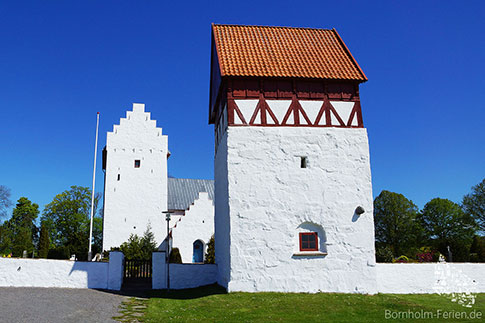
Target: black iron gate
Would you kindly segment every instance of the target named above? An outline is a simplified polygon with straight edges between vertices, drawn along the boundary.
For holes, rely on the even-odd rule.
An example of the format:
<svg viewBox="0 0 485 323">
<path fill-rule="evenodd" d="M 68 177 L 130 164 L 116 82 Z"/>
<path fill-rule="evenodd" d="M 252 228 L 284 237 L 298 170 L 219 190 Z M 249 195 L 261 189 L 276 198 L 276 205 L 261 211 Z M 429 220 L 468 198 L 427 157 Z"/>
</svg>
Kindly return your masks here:
<svg viewBox="0 0 485 323">
<path fill-rule="evenodd" d="M 127 260 L 126 257 L 124 262 L 123 285 L 124 288 L 147 289 L 151 289 L 152 277 L 152 260 Z"/>
</svg>

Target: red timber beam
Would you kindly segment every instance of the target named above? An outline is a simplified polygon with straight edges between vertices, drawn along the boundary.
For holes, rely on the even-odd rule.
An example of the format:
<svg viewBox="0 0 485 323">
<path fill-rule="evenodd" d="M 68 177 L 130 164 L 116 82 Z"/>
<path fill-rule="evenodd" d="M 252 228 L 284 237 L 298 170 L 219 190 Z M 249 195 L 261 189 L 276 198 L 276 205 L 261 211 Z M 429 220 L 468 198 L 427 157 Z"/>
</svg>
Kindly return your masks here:
<svg viewBox="0 0 485 323">
<path fill-rule="evenodd" d="M 228 125 L 235 126 L 283 126 L 316 127 L 336 127 L 363 128 L 363 120 L 358 88 L 358 85 L 352 85 L 353 90 L 339 96 L 338 89 L 339 83 L 332 83 L 328 86 L 322 81 L 323 86 L 317 92 L 303 93 L 297 79 L 292 82 L 292 92 L 287 85 L 281 91 L 277 86 L 277 80 L 253 80 L 250 87 L 245 88 L 243 80 L 238 80 L 238 88 L 234 87 L 234 80 L 230 78 L 227 81 L 227 118 Z M 277 115 L 282 116 L 282 111 L 275 112 L 276 107 L 268 104 L 268 100 L 274 101 L 291 101 L 282 119 L 278 119 Z M 352 110 L 343 114 L 349 116 L 345 121 L 341 112 L 331 102 L 351 102 L 355 104 L 348 108 Z M 240 100 L 258 100 L 253 110 L 248 113 L 247 108 L 243 111 L 236 103 Z M 321 100 L 322 104 L 315 116 L 316 111 L 310 112 L 305 110 L 303 102 Z M 345 84 L 341 88 L 350 89 L 349 85 Z M 289 117 L 293 117 L 293 124 L 292 124 Z M 265 82 L 272 83 L 265 86 Z M 311 114 L 314 120 L 309 119 Z"/>
</svg>

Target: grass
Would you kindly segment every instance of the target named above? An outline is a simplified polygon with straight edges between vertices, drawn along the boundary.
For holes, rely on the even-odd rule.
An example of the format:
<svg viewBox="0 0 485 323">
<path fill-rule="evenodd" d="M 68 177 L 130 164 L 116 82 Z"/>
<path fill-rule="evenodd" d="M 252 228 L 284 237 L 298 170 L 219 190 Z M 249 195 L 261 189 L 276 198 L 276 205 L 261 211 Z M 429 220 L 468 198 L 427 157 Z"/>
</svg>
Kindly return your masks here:
<svg viewBox="0 0 485 323">
<path fill-rule="evenodd" d="M 397 312 L 418 312 L 422 311 L 436 313 L 439 309 L 443 312 L 473 312 L 482 314 L 482 320 L 485 316 L 485 294 L 478 294 L 475 305 L 470 309 L 451 301 L 448 297 L 437 295 L 408 295 L 386 294 L 371 295 L 323 293 L 315 294 L 293 293 L 233 293 L 227 294 L 218 286 L 213 285 L 189 290 L 165 292 L 167 291 L 151 292 L 144 315 L 140 320 L 144 322 L 161 322 L 167 321 L 186 322 L 190 321 L 215 322 L 297 322 L 305 321 L 314 322 L 346 322 L 415 321 L 411 319 L 393 319 L 389 320 L 385 318 L 386 310 Z M 432 319 L 426 319 L 425 322 L 443 322 L 443 316 Z M 469 322 L 477 322 L 481 319 L 468 319 Z"/>
</svg>

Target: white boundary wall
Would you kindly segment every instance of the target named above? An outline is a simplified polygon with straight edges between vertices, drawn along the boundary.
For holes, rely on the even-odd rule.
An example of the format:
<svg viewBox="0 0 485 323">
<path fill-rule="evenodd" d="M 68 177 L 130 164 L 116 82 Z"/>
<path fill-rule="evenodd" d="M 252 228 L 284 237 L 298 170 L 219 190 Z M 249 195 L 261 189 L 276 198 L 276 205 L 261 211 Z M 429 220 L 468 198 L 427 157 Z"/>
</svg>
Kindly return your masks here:
<svg viewBox="0 0 485 323">
<path fill-rule="evenodd" d="M 170 264 L 170 287 L 173 289 L 180 289 L 193 288 L 213 284 L 217 282 L 217 265 L 213 264 Z"/>
<path fill-rule="evenodd" d="M 45 287 L 68 288 L 94 288 L 119 290 L 121 286 L 123 255 L 120 251 L 115 253 L 110 253 L 110 263 L 100 262 L 83 262 L 63 260 L 39 259 L 17 258 L 0 258 L 0 287 Z"/>
<path fill-rule="evenodd" d="M 166 268 L 167 270 L 166 262 L 165 257 L 166 259 L 166 252 L 152 252 L 152 289 L 166 289 L 167 287 Z"/>
<path fill-rule="evenodd" d="M 110 252 L 109 257 L 110 255 L 108 274 L 107 289 L 114 290 L 120 290 L 122 285 L 123 280 L 124 262 L 124 254 L 121 252 Z"/>
<path fill-rule="evenodd" d="M 170 289 L 180 289 L 193 288 L 201 286 L 213 284 L 217 282 L 217 265 L 213 264 L 170 264 Z M 166 271 L 167 267 L 165 259 L 165 253 L 161 252 L 153 252 L 152 263 L 153 267 L 152 272 L 152 289 L 167 289 L 167 280 Z"/>
<path fill-rule="evenodd" d="M 0 258 L 0 287 L 46 287 L 69 288 L 92 288 L 120 290 L 123 276 L 123 254 L 119 252 L 110 252 L 110 263 L 96 262 L 79 262 L 63 260 L 8 258 Z M 458 292 L 485 293 L 485 263 L 440 263 L 400 264 L 376 263 L 378 293 L 412 294 L 447 293 Z M 217 265 L 201 264 L 170 264 L 170 280 L 172 289 L 194 288 L 215 283 L 217 279 Z M 165 252 L 154 252 L 153 257 L 153 272 L 152 285 L 153 289 L 165 289 L 167 280 L 165 256 Z"/>
<path fill-rule="evenodd" d="M 462 292 L 481 293 L 485 292 L 485 264 L 465 263 L 418 263 L 414 264 L 394 263 L 379 263 L 376 265 L 377 275 L 377 292 L 382 293 L 411 294 L 443 293 Z"/>
</svg>

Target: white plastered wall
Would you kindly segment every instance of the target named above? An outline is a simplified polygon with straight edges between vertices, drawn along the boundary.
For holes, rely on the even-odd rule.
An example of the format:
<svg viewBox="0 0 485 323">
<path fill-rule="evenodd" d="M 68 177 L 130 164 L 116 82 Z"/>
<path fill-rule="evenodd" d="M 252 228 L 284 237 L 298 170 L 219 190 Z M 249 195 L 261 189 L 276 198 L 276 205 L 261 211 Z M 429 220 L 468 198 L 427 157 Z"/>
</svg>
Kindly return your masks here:
<svg viewBox="0 0 485 323">
<path fill-rule="evenodd" d="M 128 111 L 125 118 L 120 119 L 120 125 L 114 125 L 113 132 L 107 132 L 107 158 L 105 180 L 103 239 L 103 250 L 108 250 L 112 247 L 117 247 L 127 240 L 132 233 L 141 237 L 149 224 L 159 245 L 166 236 L 165 218 L 162 212 L 167 209 L 167 167 L 168 137 L 162 134 L 162 129 L 157 127 L 155 120 L 151 120 L 149 112 L 145 112 L 145 104 L 133 104 L 133 111 Z M 134 168 L 135 160 L 140 160 L 140 168 Z"/>
<path fill-rule="evenodd" d="M 43 259 L 15 258 L 0 258 L 0 287 L 34 287 L 57 288 L 95 288 L 115 290 L 120 290 L 123 277 L 123 254 L 120 252 L 111 252 L 109 263 L 103 262 L 84 262 L 63 260 Z"/>
<path fill-rule="evenodd" d="M 204 245 L 204 256 L 205 254 L 207 244 L 214 233 L 214 205 L 207 192 L 200 192 L 198 197 L 186 212 L 184 215 L 172 230 L 172 246 L 179 248 L 183 263 L 191 263 L 193 259 L 193 243 L 197 240 L 201 240 Z"/>
<path fill-rule="evenodd" d="M 227 289 L 230 278 L 230 249 L 231 239 L 230 232 L 229 205 L 228 178 L 228 162 L 227 131 L 222 134 L 217 146 L 214 164 L 214 174 L 215 180 L 214 184 L 215 194 L 215 217 L 214 222 L 215 234 L 215 262 L 218 266 L 217 279 L 218 284 Z"/>
<path fill-rule="evenodd" d="M 215 283 L 217 276 L 217 265 L 213 264 L 170 264 L 170 289 L 179 289 L 194 288 Z M 158 253 L 154 253 L 152 259 L 153 266 L 152 289 L 163 289 L 167 288 L 167 266 L 165 260 L 165 253 L 160 252 Z"/>
<path fill-rule="evenodd" d="M 109 264 L 104 262 L 82 262 L 62 260 L 40 259 L 16 258 L 0 258 L 0 287 L 37 287 L 78 288 L 108 288 L 108 276 Z"/>
<path fill-rule="evenodd" d="M 218 265 L 218 282 L 230 291 L 333 292 L 376 293 L 372 191 L 368 143 L 366 129 L 299 127 L 228 127 L 225 135 L 221 138 L 215 160 L 216 213 L 216 261 Z M 325 248 L 329 255 L 309 256 L 296 255 L 299 227 L 303 222 L 323 227 L 326 237 Z M 308 157 L 308 168 L 300 168 L 301 156 Z M 366 212 L 358 217 L 354 212 L 357 206 L 362 206 Z"/>
</svg>

